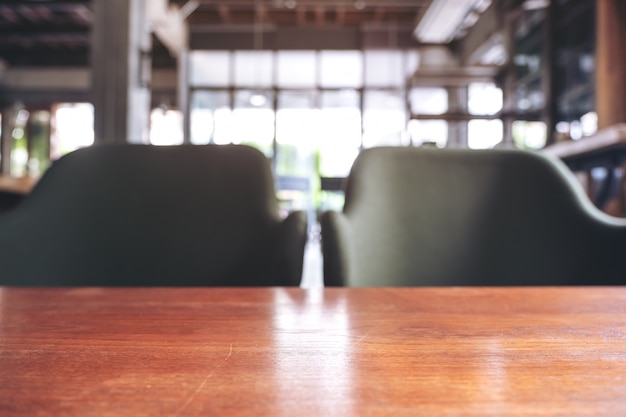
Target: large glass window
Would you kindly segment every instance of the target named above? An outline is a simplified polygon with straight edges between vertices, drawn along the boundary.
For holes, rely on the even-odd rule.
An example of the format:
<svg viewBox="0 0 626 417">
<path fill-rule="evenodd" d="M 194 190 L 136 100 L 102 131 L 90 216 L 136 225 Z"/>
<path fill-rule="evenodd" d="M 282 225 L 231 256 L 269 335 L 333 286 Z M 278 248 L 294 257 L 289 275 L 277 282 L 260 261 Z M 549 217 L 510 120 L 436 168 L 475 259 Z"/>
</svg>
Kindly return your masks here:
<svg viewBox="0 0 626 417">
<path fill-rule="evenodd" d="M 311 210 L 313 204 L 312 181 L 316 181 L 316 167 L 315 142 L 318 135 L 318 110 L 314 109 L 316 96 L 314 92 L 283 91 L 278 94 L 278 109 L 276 117 L 276 130 L 277 152 L 275 159 L 276 173 L 278 180 L 278 195 L 281 206 L 285 211 L 297 209 L 304 210 Z"/>
<path fill-rule="evenodd" d="M 10 152 L 2 156 L 8 159 L 7 163 L 10 167 L 10 176 L 19 177 L 27 175 L 37 177 L 42 175 L 50 165 L 51 161 L 79 148 L 92 145 L 94 141 L 94 129 L 93 124 L 94 114 L 93 105 L 86 103 L 56 103 L 51 106 L 51 110 L 36 110 L 30 111 L 17 105 L 7 113 L 10 122 L 8 136 L 10 142 Z M 0 130 L 2 121 L 0 117 Z"/>
<path fill-rule="evenodd" d="M 156 145 L 179 145 L 183 143 L 183 120 L 180 111 L 162 108 L 153 109 L 150 116 L 150 128 L 149 139 L 151 144 Z"/>
<path fill-rule="evenodd" d="M 408 130 L 411 142 L 414 146 L 436 146 L 441 148 L 446 147 L 448 135 L 448 123 L 444 120 L 419 120 L 413 119 L 408 124 Z"/>
<path fill-rule="evenodd" d="M 501 120 L 470 120 L 468 123 L 468 147 L 472 149 L 485 149 L 492 148 L 502 142 L 503 136 L 503 125 Z"/>
<path fill-rule="evenodd" d="M 519 121 L 515 121 L 512 125 L 512 134 L 514 143 L 518 148 L 525 149 L 531 149 L 533 150 L 542 148 L 545 146 L 547 138 L 547 133 L 546 124 L 543 122 Z"/>
<path fill-rule="evenodd" d="M 494 115 L 501 111 L 503 106 L 503 94 L 501 89 L 497 87 L 492 83 L 471 83 L 468 88 L 468 110 L 471 115 Z"/>
<path fill-rule="evenodd" d="M 350 87 L 355 88 L 361 87 L 363 83 L 363 64 L 362 53 L 359 51 L 321 51 L 319 56 L 320 60 L 320 86 L 327 88 L 346 88 Z"/>
<path fill-rule="evenodd" d="M 445 88 L 429 87 L 418 87 L 410 90 L 409 94 L 409 98 L 412 114 L 436 115 L 441 115 L 448 111 L 448 94 Z"/>
<path fill-rule="evenodd" d="M 269 91 L 253 90 L 239 90 L 235 96 L 235 107 L 231 119 L 232 123 L 231 128 L 232 129 L 229 135 L 230 143 L 242 144 L 246 144 L 257 148 L 270 157 L 273 151 L 274 123 L 273 98 L 273 92 Z"/>
<path fill-rule="evenodd" d="M 194 51 L 190 53 L 190 81 L 193 86 L 224 86 L 231 84 L 230 73 L 231 75 L 230 54 L 228 51 Z"/>
<path fill-rule="evenodd" d="M 316 51 L 279 51 L 277 54 L 277 86 L 287 88 L 304 88 L 316 86 Z"/>
<path fill-rule="evenodd" d="M 62 155 L 83 147 L 91 146 L 94 141 L 94 108 L 92 104 L 88 103 L 64 103 L 53 106 L 52 114 L 51 155 L 53 159 L 57 159 Z"/>
<path fill-rule="evenodd" d="M 403 58 L 403 53 L 400 51 L 376 50 L 365 51 L 365 83 L 366 87 L 388 87 L 403 88 L 405 80 Z"/>
<path fill-rule="evenodd" d="M 446 143 L 447 123 L 439 120 L 414 122 L 410 135 L 407 129 L 408 115 L 406 81 L 414 72 L 419 61 L 417 52 L 400 50 L 340 51 L 329 50 L 271 51 L 250 51 L 195 51 L 190 54 L 190 141 L 194 144 L 214 143 L 219 144 L 237 143 L 251 145 L 260 149 L 273 161 L 281 207 L 286 210 L 298 209 L 313 210 L 332 200 L 333 208 L 341 209 L 335 194 L 327 202 L 324 195 L 338 189 L 339 178 L 347 175 L 362 146 L 407 145 L 413 143 L 434 142 L 442 146 Z M 411 110 L 415 113 L 442 114 L 448 110 L 446 89 L 427 88 L 413 90 Z M 323 182 L 325 191 L 320 191 Z"/>
<path fill-rule="evenodd" d="M 316 144 L 319 154 L 319 175 L 327 177 L 341 177 L 347 175 L 358 153 L 361 142 L 361 119 L 359 105 L 359 96 L 357 90 L 343 90 L 339 91 L 326 91 L 322 92 L 320 101 L 319 128 L 316 139 Z"/>
<path fill-rule="evenodd" d="M 194 91 L 192 95 L 190 115 L 190 141 L 194 144 L 207 144 L 215 141 L 215 137 L 217 132 L 217 126 L 220 124 L 220 134 L 224 129 L 221 128 L 222 123 L 228 123 L 231 111 L 230 96 L 227 91 Z M 227 132 L 223 135 L 219 136 L 225 140 L 227 144 Z"/>
<path fill-rule="evenodd" d="M 29 175 L 36 176 L 40 176 L 46 171 L 50 164 L 50 144 L 49 140 L 50 134 L 50 121 L 51 115 L 49 111 L 33 111 L 30 116 L 30 129 L 28 163 L 27 171 Z"/>
<path fill-rule="evenodd" d="M 278 108 L 276 120 L 276 138 L 278 149 L 276 164 L 277 175 L 308 175 L 312 172 L 314 144 L 318 134 L 318 112 L 315 108 L 315 94 L 311 92 L 295 92 L 285 91 L 278 94 Z"/>
<path fill-rule="evenodd" d="M 468 100 L 467 105 L 469 114 L 474 115 L 494 115 L 501 111 L 503 106 L 503 95 L 502 90 L 492 83 L 473 83 L 468 86 Z M 499 144 L 503 139 L 503 124 L 501 120 L 470 120 L 468 123 L 468 147 L 474 149 L 485 149 L 492 148 Z"/>
<path fill-rule="evenodd" d="M 273 83 L 273 53 L 269 51 L 234 51 L 234 82 L 235 86 L 260 88 L 272 87 Z"/>
<path fill-rule="evenodd" d="M 363 133 L 363 147 L 385 146 L 395 146 L 408 145 L 410 141 L 406 132 L 407 121 L 405 97 L 402 91 L 375 91 L 366 91 L 364 96 Z"/>
<path fill-rule="evenodd" d="M 27 143 L 27 126 L 29 122 L 30 113 L 26 109 L 22 109 L 16 112 L 14 128 L 11 134 L 13 140 L 11 152 L 11 170 L 10 174 L 14 177 L 21 177 L 27 173 L 28 154 Z"/>
<path fill-rule="evenodd" d="M 318 162 L 317 173 L 320 181 L 324 178 L 343 177 L 347 176 L 359 151 L 361 143 L 361 115 L 359 105 L 359 95 L 357 91 L 348 89 L 340 91 L 323 91 L 320 100 L 320 130 L 318 138 Z M 323 188 L 321 183 L 315 195 L 315 205 L 323 210 L 341 210 L 344 202 L 343 193 Z"/>
<path fill-rule="evenodd" d="M 403 78 L 406 79 L 410 79 L 414 75 L 418 68 L 420 63 L 420 56 L 417 50 L 409 50 L 404 52 L 404 66 L 403 71 L 404 69 Z"/>
</svg>

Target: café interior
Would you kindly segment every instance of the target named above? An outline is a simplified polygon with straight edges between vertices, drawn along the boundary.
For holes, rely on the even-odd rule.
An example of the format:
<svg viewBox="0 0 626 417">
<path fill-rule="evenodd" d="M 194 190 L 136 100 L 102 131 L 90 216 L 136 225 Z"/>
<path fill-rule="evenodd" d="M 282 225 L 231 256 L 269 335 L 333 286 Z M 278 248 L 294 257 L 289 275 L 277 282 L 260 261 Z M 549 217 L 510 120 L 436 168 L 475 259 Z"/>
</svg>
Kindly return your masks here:
<svg viewBox="0 0 626 417">
<path fill-rule="evenodd" d="M 626 415 L 626 180 L 626 0 L 0 0 L 0 417 L 65 416 L 302 416 L 622 417 Z"/>
<path fill-rule="evenodd" d="M 333 242 L 337 219 L 324 213 L 347 211 L 352 185 L 347 181 L 358 157 L 380 148 L 400 151 L 389 164 L 389 173 L 406 153 L 447 154 L 517 153 L 555 160 L 576 197 L 549 220 L 540 219 L 552 209 L 543 186 L 549 180 L 522 166 L 500 190 L 498 200 L 511 200 L 524 189 L 530 195 L 513 208 L 481 209 L 484 216 L 508 216 L 508 223 L 562 224 L 578 209 L 616 230 L 598 232 L 577 228 L 585 219 L 562 225 L 542 245 L 529 236 L 497 236 L 521 254 L 497 272 L 503 274 L 526 257 L 554 259 L 537 261 L 543 265 L 566 264 L 580 252 L 607 271 L 607 283 L 620 282 L 617 250 L 621 247 L 626 207 L 623 168 L 626 140 L 626 52 L 621 46 L 626 37 L 626 10 L 619 0 L 71 0 L 43 1 L 22 0 L 0 4 L 0 82 L 2 215 L 9 218 L 0 227 L 5 256 L 24 260 L 4 267 L 13 272 L 46 256 L 47 224 L 67 221 L 74 206 L 46 207 L 46 200 L 62 199 L 67 190 L 52 187 L 87 187 L 83 200 L 101 194 L 94 183 L 81 185 L 77 179 L 92 175 L 75 167 L 64 181 L 60 161 L 76 151 L 105 147 L 191 149 L 190 153 L 218 146 L 241 145 L 259 150 L 268 164 L 278 218 L 300 224 L 305 236 L 291 246 L 304 247 L 295 263 L 304 272 L 285 282 L 305 286 L 346 284 L 345 269 L 351 261 L 341 260 L 342 247 L 367 255 L 371 250 L 340 240 L 371 241 L 383 231 L 357 232 Z M 446 183 L 445 160 L 427 171 L 365 180 L 376 200 L 367 204 L 373 208 L 383 199 L 398 199 L 387 188 L 435 201 L 438 194 L 446 196 L 435 211 L 454 206 L 462 210 L 467 201 L 479 200 L 480 189 L 466 196 L 467 186 Z M 138 174 L 142 162 L 119 162 L 125 157 L 112 155 L 108 166 L 94 154 L 85 161 L 119 188 Z M 104 220 L 124 193 L 118 189 L 104 205 L 83 209 Z M 415 201 L 399 201 L 394 205 L 409 207 L 402 220 L 431 225 L 440 220 L 416 217 Z M 372 280 L 357 285 L 444 285 L 456 282 L 436 279 L 416 284 L 407 278 L 397 282 Z M 226 187 L 242 168 L 235 159 L 228 171 L 214 173 Z M 370 256 L 400 269 L 404 261 L 377 249 Z M 401 245 L 385 225 L 397 254 L 424 243 L 416 240 Z M 85 252 L 69 244 L 63 251 L 74 253 L 59 271 L 60 275 Z M 186 161 L 181 150 L 180 161 L 161 162 L 162 171 L 179 171 Z M 432 243 L 451 233 L 432 230 L 419 236 Z M 482 263 L 495 263 L 497 249 L 490 243 L 491 257 L 476 252 Z M 485 228 L 470 240 L 481 240 L 491 226 L 475 219 L 474 226 Z M 203 180 L 181 178 L 178 187 L 202 186 Z M 172 208 L 157 223 L 159 227 L 180 215 Z M 456 252 L 446 245 L 439 247 L 435 260 Z M 162 240 L 195 239 L 181 233 L 165 236 Z M 5 280 L 4 284 L 29 284 L 28 277 Z M 560 241 L 590 241 L 573 249 Z M 395 207 L 381 209 L 376 218 L 397 212 Z M 41 181 L 58 164 L 59 176 Z M 173 176 L 153 174 L 163 185 Z M 31 227 L 15 226 L 14 214 Z M 463 284 L 500 283 L 470 279 Z M 528 284 L 553 283 L 541 281 L 541 273 Z M 194 279 L 181 284 L 202 285 L 202 281 Z M 604 283 L 587 279 L 570 283 Z M 137 185 L 139 190 L 152 187 L 149 183 Z M 65 235 L 67 224 L 54 233 Z M 454 239 L 469 240 L 467 232 Z M 153 209 L 146 201 L 142 213 Z M 187 260 L 196 251 L 185 250 Z M 377 221 L 369 219 L 362 229 Z"/>
</svg>

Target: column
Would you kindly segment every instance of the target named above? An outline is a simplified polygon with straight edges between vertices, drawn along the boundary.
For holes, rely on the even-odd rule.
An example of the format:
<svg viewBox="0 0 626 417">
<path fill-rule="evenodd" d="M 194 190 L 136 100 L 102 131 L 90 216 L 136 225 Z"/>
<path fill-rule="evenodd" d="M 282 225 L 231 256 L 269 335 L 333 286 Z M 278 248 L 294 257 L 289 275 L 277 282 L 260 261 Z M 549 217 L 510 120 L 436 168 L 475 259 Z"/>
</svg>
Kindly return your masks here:
<svg viewBox="0 0 626 417">
<path fill-rule="evenodd" d="M 448 121 L 448 142 L 447 147 L 456 148 L 468 148 L 468 120 L 463 120 L 463 117 L 456 117 L 453 119 Z M 468 90 L 467 86 L 448 87 L 448 113 L 449 113 L 459 116 L 465 116 L 468 112 L 467 106 Z"/>
<path fill-rule="evenodd" d="M 177 60 L 177 97 L 178 107 L 183 117 L 183 137 L 185 143 L 190 143 L 191 139 L 191 118 L 189 102 L 189 70 L 188 66 L 189 58 L 189 51 L 186 47 L 178 53 Z"/>
<path fill-rule="evenodd" d="M 603 129 L 618 123 L 626 123 L 626 47 L 626 3 L 622 0 L 596 0 L 597 9 L 596 50 L 596 107 L 598 115 L 598 128 Z"/>
<path fill-rule="evenodd" d="M 0 175 L 10 175 L 11 169 L 11 155 L 13 138 L 12 133 L 13 129 L 15 126 L 14 122 L 15 118 L 15 109 L 9 105 L 3 108 L 2 114 L 0 140 Z"/>
<path fill-rule="evenodd" d="M 92 31 L 92 76 L 93 98 L 95 110 L 95 142 L 100 143 L 147 143 L 150 107 L 151 34 L 147 16 L 146 0 L 94 0 L 94 21 Z"/>
<path fill-rule="evenodd" d="M 626 40 L 626 3 L 622 0 L 596 0 L 596 109 L 598 116 L 598 129 L 604 129 L 620 123 L 626 123 L 626 51 L 624 47 Z M 611 176 L 620 183 L 617 196 L 608 202 L 604 208 L 605 212 L 622 217 L 626 216 L 626 194 L 624 180 L 624 166 L 620 167 L 609 167 L 607 175 Z"/>
</svg>

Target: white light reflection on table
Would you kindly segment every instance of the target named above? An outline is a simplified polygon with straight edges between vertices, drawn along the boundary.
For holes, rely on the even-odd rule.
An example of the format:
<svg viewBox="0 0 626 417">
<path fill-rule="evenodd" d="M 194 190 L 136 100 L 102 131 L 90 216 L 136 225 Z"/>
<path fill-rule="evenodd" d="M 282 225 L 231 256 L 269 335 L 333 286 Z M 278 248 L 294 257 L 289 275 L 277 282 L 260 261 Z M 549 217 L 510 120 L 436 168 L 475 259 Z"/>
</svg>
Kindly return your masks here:
<svg viewBox="0 0 626 417">
<path fill-rule="evenodd" d="M 509 364 L 510 359 L 505 346 L 499 338 L 488 338 L 479 351 L 476 352 L 476 360 L 472 365 L 475 367 L 473 375 L 475 379 L 474 385 L 476 389 L 474 396 L 470 401 L 466 411 L 471 411 L 479 414 L 482 413 L 492 415 L 504 415 L 507 411 L 507 395 L 510 391 L 507 368 Z M 489 404 L 485 405 L 485 399 L 489 399 Z"/>
<path fill-rule="evenodd" d="M 275 350 L 274 365 L 274 382 L 277 388 L 277 401 L 287 404 L 297 398 L 301 406 L 318 415 L 347 415 L 351 414 L 353 384 L 351 370 L 353 340 L 351 336 L 349 317 L 346 306 L 346 299 L 341 295 L 324 296 L 323 289 L 312 289 L 295 295 L 279 289 L 275 294 L 273 328 Z M 279 408 L 288 410 L 293 408 L 288 406 Z M 301 403 L 304 398 L 307 404 Z"/>
</svg>

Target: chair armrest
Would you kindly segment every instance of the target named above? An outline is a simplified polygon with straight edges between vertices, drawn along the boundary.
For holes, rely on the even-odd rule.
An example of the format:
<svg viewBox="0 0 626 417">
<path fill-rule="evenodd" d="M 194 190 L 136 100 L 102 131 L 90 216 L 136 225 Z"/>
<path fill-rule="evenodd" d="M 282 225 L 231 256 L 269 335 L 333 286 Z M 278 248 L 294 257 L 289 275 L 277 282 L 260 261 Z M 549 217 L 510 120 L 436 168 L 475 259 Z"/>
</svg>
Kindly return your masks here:
<svg viewBox="0 0 626 417">
<path fill-rule="evenodd" d="M 303 267 L 305 246 L 307 241 L 307 214 L 303 211 L 293 211 L 279 224 L 278 241 L 277 247 L 278 253 L 278 263 L 281 267 L 277 273 L 281 285 L 298 286 L 301 282 Z"/>
<path fill-rule="evenodd" d="M 323 261 L 324 283 L 325 286 L 344 286 L 348 284 L 349 268 L 349 254 L 350 250 L 349 245 L 350 240 L 348 239 L 349 229 L 348 219 L 343 213 L 334 211 L 328 211 L 321 214 L 320 219 L 320 224 L 321 228 Z"/>
</svg>

